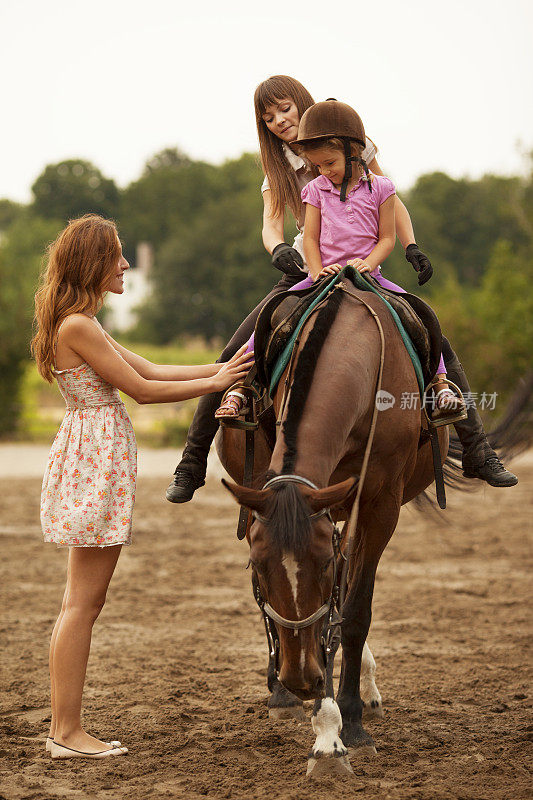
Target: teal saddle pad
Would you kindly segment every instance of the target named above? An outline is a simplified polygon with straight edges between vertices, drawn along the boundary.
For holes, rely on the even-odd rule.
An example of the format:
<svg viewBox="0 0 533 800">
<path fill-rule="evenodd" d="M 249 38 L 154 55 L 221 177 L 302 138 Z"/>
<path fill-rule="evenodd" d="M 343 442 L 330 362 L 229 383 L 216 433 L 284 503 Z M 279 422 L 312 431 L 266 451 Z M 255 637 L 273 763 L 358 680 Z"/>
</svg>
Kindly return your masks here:
<svg viewBox="0 0 533 800">
<path fill-rule="evenodd" d="M 309 317 L 316 307 L 339 282 L 345 277 L 349 278 L 356 288 L 376 294 L 389 310 L 396 325 L 413 364 L 421 396 L 423 395 L 425 387 L 423 373 L 420 359 L 410 337 L 404 327 L 397 312 L 388 301 L 373 285 L 367 278 L 352 267 L 346 267 L 325 283 L 324 287 L 311 303 L 302 316 L 291 336 L 280 355 L 272 371 L 269 389 L 270 397 L 274 393 L 280 378 L 288 364 L 296 341 L 301 330 Z"/>
</svg>

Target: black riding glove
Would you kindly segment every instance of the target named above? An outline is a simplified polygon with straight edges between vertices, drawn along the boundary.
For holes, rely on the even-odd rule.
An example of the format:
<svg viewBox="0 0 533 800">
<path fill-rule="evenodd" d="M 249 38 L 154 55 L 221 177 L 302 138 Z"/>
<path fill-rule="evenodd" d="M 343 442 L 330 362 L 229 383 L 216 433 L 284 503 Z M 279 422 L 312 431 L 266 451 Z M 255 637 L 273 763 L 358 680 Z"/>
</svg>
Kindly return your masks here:
<svg viewBox="0 0 533 800">
<path fill-rule="evenodd" d="M 416 243 L 412 243 L 407 246 L 405 253 L 406 260 L 410 262 L 415 270 L 418 274 L 418 284 L 421 286 L 430 280 L 433 274 L 433 269 L 427 256 L 421 251 Z"/>
<path fill-rule="evenodd" d="M 306 274 L 303 268 L 303 260 L 301 255 L 297 250 L 286 243 L 282 242 L 276 246 L 272 252 L 272 265 L 284 273 L 290 275 L 301 275 L 305 278 Z"/>
</svg>

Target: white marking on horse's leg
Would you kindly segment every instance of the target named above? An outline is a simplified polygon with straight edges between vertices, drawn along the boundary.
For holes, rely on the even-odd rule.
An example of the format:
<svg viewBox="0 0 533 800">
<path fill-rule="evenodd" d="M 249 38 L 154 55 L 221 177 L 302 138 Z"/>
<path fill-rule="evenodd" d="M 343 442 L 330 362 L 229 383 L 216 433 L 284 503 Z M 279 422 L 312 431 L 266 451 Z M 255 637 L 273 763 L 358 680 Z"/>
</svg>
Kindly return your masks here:
<svg viewBox="0 0 533 800">
<path fill-rule="evenodd" d="M 360 683 L 360 690 L 361 698 L 364 704 L 363 714 L 367 718 L 376 718 L 383 717 L 382 700 L 380 693 L 375 682 L 376 664 L 373 656 L 367 643 L 365 642 L 362 655 Z"/>
<path fill-rule="evenodd" d="M 319 701 L 311 719 L 313 729 L 316 734 L 316 739 L 308 760 L 307 774 L 317 778 L 319 774 L 332 771 L 345 773 L 353 771 L 347 756 L 347 750 L 340 738 L 340 732 L 342 728 L 342 718 L 339 707 L 333 698 L 327 697 Z"/>
</svg>

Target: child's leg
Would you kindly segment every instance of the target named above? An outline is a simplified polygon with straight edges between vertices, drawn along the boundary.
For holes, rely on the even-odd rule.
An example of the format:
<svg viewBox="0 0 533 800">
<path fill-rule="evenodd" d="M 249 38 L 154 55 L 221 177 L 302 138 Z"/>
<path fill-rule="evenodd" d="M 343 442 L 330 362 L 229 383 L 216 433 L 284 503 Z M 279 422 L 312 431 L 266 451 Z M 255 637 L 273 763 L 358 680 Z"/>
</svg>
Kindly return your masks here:
<svg viewBox="0 0 533 800">
<path fill-rule="evenodd" d="M 433 418 L 445 417 L 448 415 L 455 415 L 465 410 L 464 402 L 452 392 L 448 385 L 446 378 L 446 369 L 442 353 L 441 354 L 436 376 L 436 382 L 433 386 L 435 398 L 435 409 L 433 414 Z M 383 277 L 380 272 L 372 276 L 383 288 L 400 293 L 407 293 L 401 287 Z"/>
<path fill-rule="evenodd" d="M 372 273 L 371 277 L 375 279 L 383 288 L 392 291 L 400 293 L 406 293 L 406 291 L 401 287 L 395 284 L 382 276 L 381 272 Z"/>
<path fill-rule="evenodd" d="M 383 288 L 400 293 L 407 293 L 404 289 L 383 277 L 380 272 L 376 274 L 371 275 Z M 438 388 L 443 388 L 447 387 L 446 378 L 446 369 L 443 357 L 441 353 L 436 377 L 442 385 Z"/>
<path fill-rule="evenodd" d="M 225 417 L 235 418 L 238 417 L 244 405 L 245 400 L 240 392 L 229 392 L 224 401 L 216 411 L 215 416 L 217 419 Z M 288 291 L 294 291 L 307 288 L 313 285 L 313 279 L 309 276 L 291 287 Z M 254 350 L 254 344 L 255 334 L 253 333 L 249 340 L 245 353 L 246 354 Z"/>
</svg>

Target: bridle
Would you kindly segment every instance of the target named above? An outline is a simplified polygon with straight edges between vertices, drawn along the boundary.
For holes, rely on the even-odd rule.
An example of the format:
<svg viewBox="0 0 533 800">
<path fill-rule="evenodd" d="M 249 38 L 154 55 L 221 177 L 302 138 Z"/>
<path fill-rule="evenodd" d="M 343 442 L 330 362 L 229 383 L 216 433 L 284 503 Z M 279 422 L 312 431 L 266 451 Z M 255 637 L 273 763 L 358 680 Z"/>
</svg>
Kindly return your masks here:
<svg viewBox="0 0 533 800">
<path fill-rule="evenodd" d="M 329 599 L 311 615 L 303 619 L 297 620 L 291 620 L 282 616 L 262 597 L 258 580 L 254 580 L 254 596 L 262 613 L 269 649 L 270 658 L 274 660 L 276 672 L 278 672 L 279 660 L 279 642 L 277 633 L 270 623 L 274 622 L 283 627 L 294 631 L 294 636 L 298 636 L 299 631 L 312 625 L 326 616 L 321 635 L 321 644 L 325 667 L 332 650 L 332 642 L 334 629 L 342 622 L 341 617 L 336 611 L 339 595 L 339 588 L 337 584 L 338 563 L 339 556 L 345 557 L 340 550 L 340 533 L 332 518 L 330 508 L 325 508 L 308 516 L 310 520 L 315 520 L 323 516 L 327 516 L 333 527 L 332 535 L 333 557 L 333 579 L 332 588 Z M 308 479 L 294 474 L 284 474 L 272 478 L 263 486 L 263 490 L 279 484 L 290 483 L 302 484 L 317 491 L 318 487 Z M 268 524 L 268 520 L 253 510 L 253 517 L 264 525 Z"/>
</svg>

